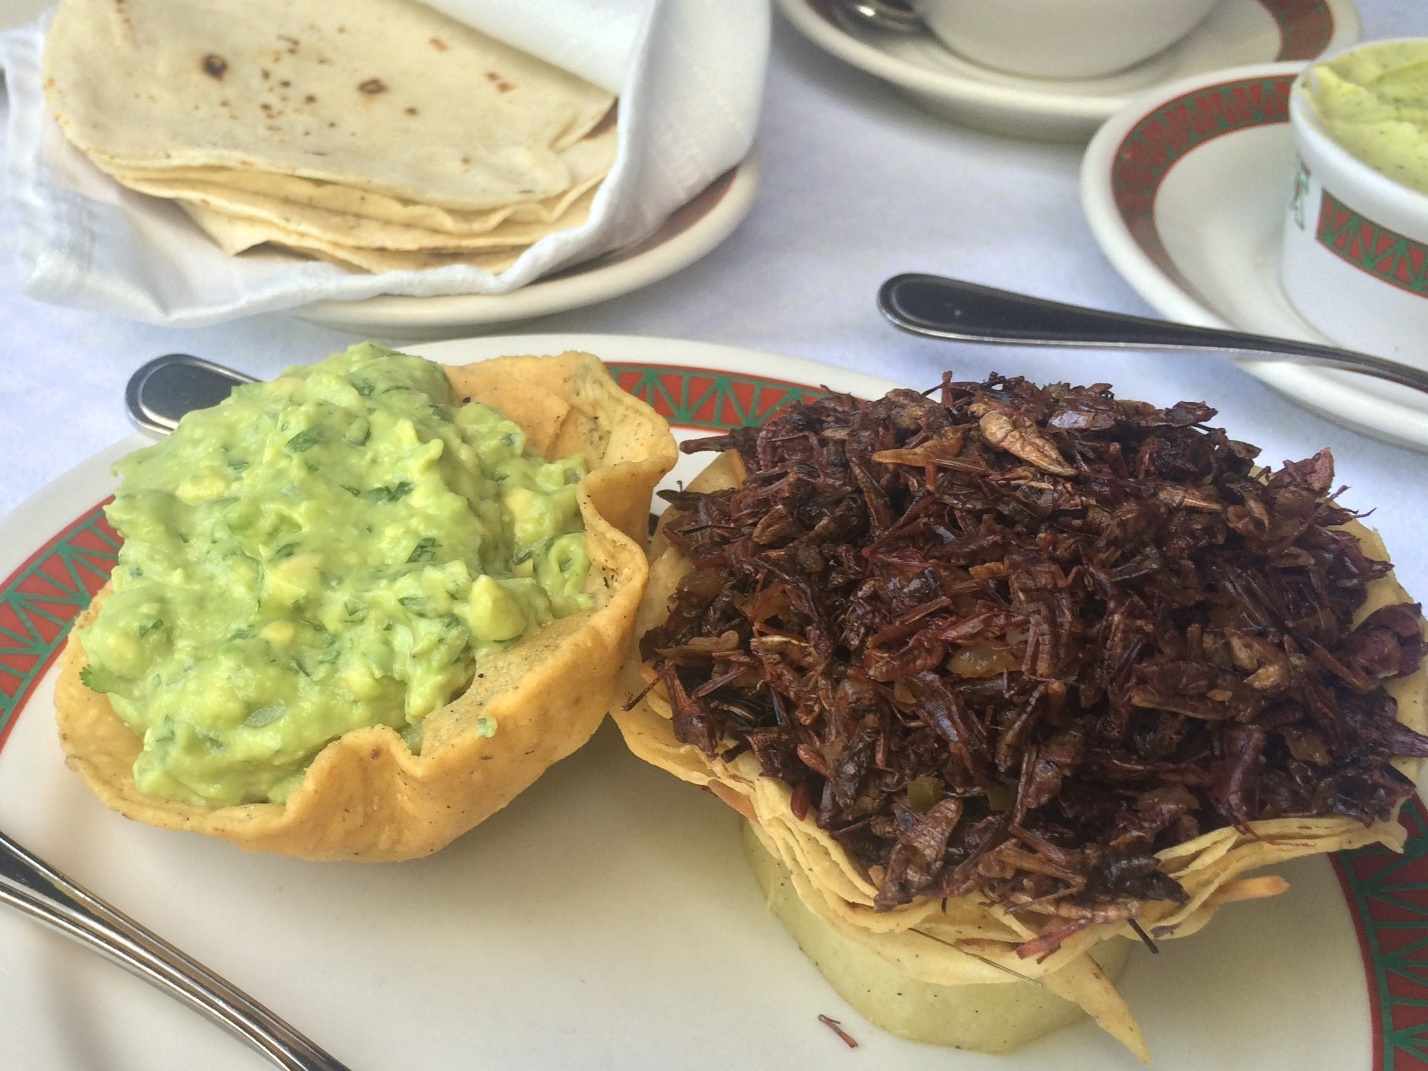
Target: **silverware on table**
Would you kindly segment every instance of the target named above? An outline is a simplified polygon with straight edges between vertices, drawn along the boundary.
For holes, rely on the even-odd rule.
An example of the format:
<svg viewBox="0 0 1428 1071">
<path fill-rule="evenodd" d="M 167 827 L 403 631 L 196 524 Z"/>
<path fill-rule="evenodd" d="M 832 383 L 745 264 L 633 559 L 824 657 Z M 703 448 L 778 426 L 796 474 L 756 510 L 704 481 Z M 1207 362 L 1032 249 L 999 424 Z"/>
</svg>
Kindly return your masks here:
<svg viewBox="0 0 1428 1071">
<path fill-rule="evenodd" d="M 235 386 L 256 381 L 253 377 L 192 355 L 175 353 L 154 358 L 143 365 L 130 377 L 126 387 L 125 402 L 130 416 L 142 430 L 161 435 L 173 431 L 182 416 L 191 410 L 210 407 L 223 400 Z"/>
<path fill-rule="evenodd" d="M 284 1071 L 347 1071 L 346 1066 L 251 997 L 0 833 L 0 901 L 60 934 L 95 951 L 232 1032 Z"/>
<path fill-rule="evenodd" d="M 903 274 L 888 279 L 879 290 L 878 307 L 894 325 L 913 334 L 942 339 L 995 344 L 1232 353 L 1258 359 L 1312 363 L 1368 375 L 1428 393 L 1428 372 L 1385 358 L 1341 348 L 1289 339 L 1178 323 L 1071 305 L 930 274 Z"/>
<path fill-rule="evenodd" d="M 901 33 L 920 33 L 926 26 L 907 0 L 833 0 L 835 11 L 848 22 Z"/>
</svg>

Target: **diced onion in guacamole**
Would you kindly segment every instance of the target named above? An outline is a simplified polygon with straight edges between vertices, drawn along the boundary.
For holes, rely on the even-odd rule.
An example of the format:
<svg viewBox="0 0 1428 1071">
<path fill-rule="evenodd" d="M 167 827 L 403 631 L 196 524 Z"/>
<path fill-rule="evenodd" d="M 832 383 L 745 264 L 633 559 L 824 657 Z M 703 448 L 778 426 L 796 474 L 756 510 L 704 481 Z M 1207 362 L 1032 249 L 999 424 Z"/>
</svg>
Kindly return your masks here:
<svg viewBox="0 0 1428 1071">
<path fill-rule="evenodd" d="M 419 749 L 421 719 L 467 687 L 483 656 L 554 619 L 589 607 L 584 589 L 589 566 L 576 494 L 585 466 L 579 457 L 547 462 L 526 450 L 522 430 L 489 407 L 457 400 L 439 366 L 365 342 L 313 366 L 293 369 L 273 382 L 240 387 L 220 406 L 189 414 L 170 438 L 126 457 L 116 466 L 123 484 L 106 514 L 125 540 L 108 597 L 93 623 L 79 635 L 88 663 L 84 678 L 144 741 L 133 770 L 138 789 L 154 796 L 213 805 L 284 800 L 323 745 L 354 728 L 386 723 Z"/>
</svg>

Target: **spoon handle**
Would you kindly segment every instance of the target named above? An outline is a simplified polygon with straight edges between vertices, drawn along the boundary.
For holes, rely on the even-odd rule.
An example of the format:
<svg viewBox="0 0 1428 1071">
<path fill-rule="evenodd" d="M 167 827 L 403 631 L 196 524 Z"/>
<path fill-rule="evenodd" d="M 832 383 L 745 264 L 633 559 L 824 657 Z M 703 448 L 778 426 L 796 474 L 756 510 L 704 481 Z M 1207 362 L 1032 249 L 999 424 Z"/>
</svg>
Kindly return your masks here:
<svg viewBox="0 0 1428 1071">
<path fill-rule="evenodd" d="M 1296 340 L 1176 323 L 1062 303 L 934 275 L 902 274 L 885 281 L 879 292 L 879 308 L 894 325 L 911 333 L 944 339 L 997 344 L 1231 352 L 1310 362 L 1369 375 L 1428 393 L 1428 372 L 1373 355 Z"/>
<path fill-rule="evenodd" d="M 923 32 L 924 23 L 906 0 L 835 0 L 835 10 L 848 21 L 888 31 L 906 34 Z"/>
<path fill-rule="evenodd" d="M 182 416 L 192 410 L 212 406 L 225 399 L 234 387 L 254 381 L 250 376 L 192 355 L 173 353 L 154 358 L 142 366 L 130 377 L 126 389 L 126 406 L 131 418 L 141 430 L 162 436 L 174 430 Z"/>
<path fill-rule="evenodd" d="M 60 934 L 92 949 L 229 1030 L 284 1071 L 347 1071 L 345 1066 L 257 1001 L 35 856 L 0 832 L 0 904 L 6 904 Z"/>
</svg>

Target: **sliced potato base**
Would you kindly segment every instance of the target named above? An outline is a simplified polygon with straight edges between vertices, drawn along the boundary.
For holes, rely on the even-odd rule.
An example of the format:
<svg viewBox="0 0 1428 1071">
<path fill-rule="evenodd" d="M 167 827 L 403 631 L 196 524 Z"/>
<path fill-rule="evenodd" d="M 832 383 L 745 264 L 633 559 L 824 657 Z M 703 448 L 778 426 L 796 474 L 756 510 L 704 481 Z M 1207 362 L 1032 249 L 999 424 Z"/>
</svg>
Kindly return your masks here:
<svg viewBox="0 0 1428 1071">
<path fill-rule="evenodd" d="M 989 1053 L 1006 1053 L 1061 1027 L 1083 1020 L 1087 1014 L 1076 1004 L 1055 995 L 1046 984 L 1007 977 L 1005 984 L 936 985 L 906 975 L 859 939 L 840 933 L 804 905 L 789 879 L 789 873 L 764 844 L 754 823 L 744 822 L 742 837 L 747 859 L 771 910 L 838 994 L 874 1025 L 910 1040 Z M 1131 944 L 1124 940 L 1112 940 L 1097 947 L 1093 957 L 1107 977 L 1117 979 L 1124 970 Z"/>
</svg>

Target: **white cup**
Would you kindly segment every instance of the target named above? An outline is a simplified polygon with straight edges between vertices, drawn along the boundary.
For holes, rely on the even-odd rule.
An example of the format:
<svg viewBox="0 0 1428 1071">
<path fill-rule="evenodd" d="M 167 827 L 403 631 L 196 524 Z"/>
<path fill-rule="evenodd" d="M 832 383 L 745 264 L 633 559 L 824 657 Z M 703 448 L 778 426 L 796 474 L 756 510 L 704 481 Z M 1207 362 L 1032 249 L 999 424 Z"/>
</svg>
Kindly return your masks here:
<svg viewBox="0 0 1428 1071">
<path fill-rule="evenodd" d="M 1428 370 L 1428 234 L 1428 195 L 1402 184 L 1353 156 L 1326 131 L 1314 106 L 1308 82 L 1315 74 L 1311 66 L 1298 76 L 1291 88 L 1289 104 L 1290 125 L 1298 154 L 1298 167 L 1283 234 L 1280 280 L 1292 304 L 1309 323 L 1342 346 L 1371 352 Z"/>
<path fill-rule="evenodd" d="M 1168 48 L 1189 33 L 1217 4 L 1219 0 L 913 0 L 913 5 L 927 26 L 949 49 L 978 64 L 1013 73 L 1051 79 L 1091 78 L 1126 69 Z"/>
</svg>

